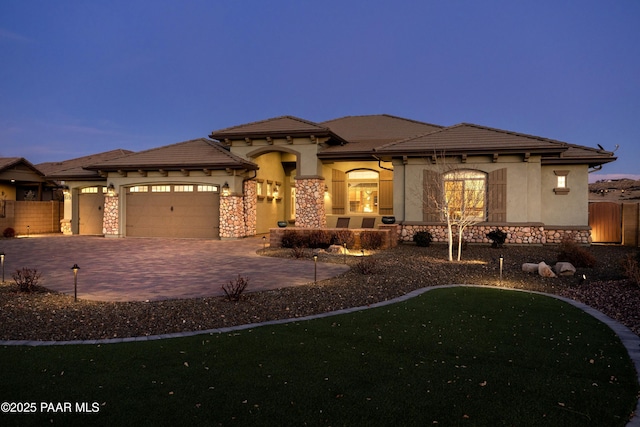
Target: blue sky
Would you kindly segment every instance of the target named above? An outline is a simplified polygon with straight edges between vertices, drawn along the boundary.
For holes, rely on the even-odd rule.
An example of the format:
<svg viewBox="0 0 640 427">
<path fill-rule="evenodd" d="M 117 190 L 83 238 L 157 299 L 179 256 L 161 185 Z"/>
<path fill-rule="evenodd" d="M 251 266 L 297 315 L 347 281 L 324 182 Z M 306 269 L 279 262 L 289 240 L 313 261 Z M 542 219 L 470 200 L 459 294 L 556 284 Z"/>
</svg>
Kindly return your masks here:
<svg viewBox="0 0 640 427">
<path fill-rule="evenodd" d="M 599 144 L 612 151 L 619 144 L 618 161 L 605 166 L 600 174 L 640 174 L 640 2 L 636 0 L 594 1 L 384 1 L 282 1 L 218 0 L 196 1 L 63 1 L 1 0 L 0 9 L 0 156 L 22 156 L 34 163 L 63 160 L 117 148 L 137 151 L 205 136 L 216 129 L 288 114 L 318 122 L 347 115 L 386 113 L 442 125 L 468 122 L 595 147 Z"/>
</svg>

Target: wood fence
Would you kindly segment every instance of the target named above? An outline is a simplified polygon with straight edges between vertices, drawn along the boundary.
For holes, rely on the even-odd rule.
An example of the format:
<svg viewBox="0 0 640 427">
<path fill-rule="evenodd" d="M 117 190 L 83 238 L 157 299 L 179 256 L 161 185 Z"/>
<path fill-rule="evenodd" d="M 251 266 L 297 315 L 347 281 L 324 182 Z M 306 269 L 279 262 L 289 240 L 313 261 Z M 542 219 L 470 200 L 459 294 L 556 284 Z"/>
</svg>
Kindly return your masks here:
<svg viewBox="0 0 640 427">
<path fill-rule="evenodd" d="M 640 203 L 593 202 L 589 203 L 589 224 L 593 243 L 603 243 L 622 244 L 626 246 L 639 246 L 640 240 Z"/>
</svg>

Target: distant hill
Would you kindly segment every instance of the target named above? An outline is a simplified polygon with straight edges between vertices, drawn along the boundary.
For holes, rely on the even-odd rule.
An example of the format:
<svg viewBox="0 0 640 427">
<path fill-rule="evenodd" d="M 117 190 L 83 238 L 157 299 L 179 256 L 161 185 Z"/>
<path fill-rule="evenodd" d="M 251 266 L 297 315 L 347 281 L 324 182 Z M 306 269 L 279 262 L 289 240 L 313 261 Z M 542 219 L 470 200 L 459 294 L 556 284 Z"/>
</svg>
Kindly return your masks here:
<svg viewBox="0 0 640 427">
<path fill-rule="evenodd" d="M 640 180 L 636 180 L 624 178 L 621 179 L 607 180 L 602 180 L 589 184 L 589 201 L 611 201 L 640 202 Z"/>
</svg>

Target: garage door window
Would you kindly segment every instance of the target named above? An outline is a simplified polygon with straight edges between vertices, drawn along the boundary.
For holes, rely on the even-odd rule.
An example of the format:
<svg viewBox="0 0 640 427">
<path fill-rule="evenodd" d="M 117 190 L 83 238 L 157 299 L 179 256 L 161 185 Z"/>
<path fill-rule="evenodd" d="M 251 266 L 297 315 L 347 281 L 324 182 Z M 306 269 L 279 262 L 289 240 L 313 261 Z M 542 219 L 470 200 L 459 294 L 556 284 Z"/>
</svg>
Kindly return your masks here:
<svg viewBox="0 0 640 427">
<path fill-rule="evenodd" d="M 174 188 L 174 192 L 193 192 L 194 190 L 194 186 L 192 185 L 175 185 Z"/>
<path fill-rule="evenodd" d="M 135 193 L 148 192 L 148 186 L 134 186 L 129 188 L 129 192 L 131 193 Z"/>
<path fill-rule="evenodd" d="M 198 185 L 198 192 L 216 192 L 218 191 L 218 187 L 214 185 Z"/>
<path fill-rule="evenodd" d="M 171 186 L 169 185 L 155 185 L 151 187 L 151 191 L 154 192 L 170 192 L 171 190 Z"/>
</svg>

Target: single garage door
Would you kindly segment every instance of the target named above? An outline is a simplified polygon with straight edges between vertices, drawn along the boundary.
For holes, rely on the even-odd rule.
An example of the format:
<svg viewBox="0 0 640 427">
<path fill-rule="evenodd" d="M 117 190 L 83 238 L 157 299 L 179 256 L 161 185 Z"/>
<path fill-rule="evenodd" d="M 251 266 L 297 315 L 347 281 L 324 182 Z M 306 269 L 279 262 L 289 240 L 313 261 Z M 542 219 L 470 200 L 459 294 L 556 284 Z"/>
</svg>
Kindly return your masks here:
<svg viewBox="0 0 640 427">
<path fill-rule="evenodd" d="M 126 236 L 135 237 L 169 237 L 192 238 L 219 238 L 219 187 L 214 185 L 199 185 L 165 184 L 163 185 L 144 185 L 129 187 L 126 194 Z"/>
<path fill-rule="evenodd" d="M 80 189 L 78 207 L 79 211 L 78 218 L 78 233 L 82 235 L 99 235 L 103 234 L 104 187 L 100 186 L 88 187 Z"/>
</svg>

